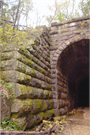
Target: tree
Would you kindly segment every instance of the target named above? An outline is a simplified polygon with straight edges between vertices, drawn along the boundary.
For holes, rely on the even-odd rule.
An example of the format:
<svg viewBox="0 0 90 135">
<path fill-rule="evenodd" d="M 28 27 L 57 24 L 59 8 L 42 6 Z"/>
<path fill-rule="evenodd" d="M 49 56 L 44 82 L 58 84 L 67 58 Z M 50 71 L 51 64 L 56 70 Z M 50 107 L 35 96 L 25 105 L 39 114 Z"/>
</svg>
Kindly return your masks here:
<svg viewBox="0 0 90 135">
<path fill-rule="evenodd" d="M 21 18 L 24 17 L 22 18 L 26 19 L 26 27 L 27 25 L 28 17 L 29 13 L 32 9 L 33 8 L 32 3 L 32 1 L 30 0 L 17 0 L 19 1 L 15 0 L 0 0 L 0 6 L 1 18 L 3 18 L 3 20 L 10 21 L 12 21 L 14 25 L 13 27 L 14 29 L 17 24 L 17 28 L 19 24 L 20 25 Z"/>
<path fill-rule="evenodd" d="M 81 0 L 80 4 L 79 2 L 79 7 L 82 13 L 82 16 L 86 16 L 90 14 L 90 0 Z"/>
<path fill-rule="evenodd" d="M 61 22 L 65 20 L 67 20 L 78 17 L 89 15 L 90 11 L 90 0 L 80 0 L 79 3 L 78 0 L 66 0 L 63 2 L 61 2 L 57 0 L 55 0 L 55 5 L 54 3 L 53 7 L 50 7 L 49 5 L 49 10 L 53 12 L 53 15 L 50 15 L 46 17 L 46 21 L 47 20 L 49 25 L 52 23 L 50 22 L 56 21 Z M 78 4 L 77 6 L 76 4 L 78 2 Z"/>
<path fill-rule="evenodd" d="M 4 19 L 8 19 L 7 20 L 11 18 L 8 16 L 8 6 L 9 8 L 8 2 L 7 4 L 4 0 L 0 0 L 0 17 Z"/>
</svg>

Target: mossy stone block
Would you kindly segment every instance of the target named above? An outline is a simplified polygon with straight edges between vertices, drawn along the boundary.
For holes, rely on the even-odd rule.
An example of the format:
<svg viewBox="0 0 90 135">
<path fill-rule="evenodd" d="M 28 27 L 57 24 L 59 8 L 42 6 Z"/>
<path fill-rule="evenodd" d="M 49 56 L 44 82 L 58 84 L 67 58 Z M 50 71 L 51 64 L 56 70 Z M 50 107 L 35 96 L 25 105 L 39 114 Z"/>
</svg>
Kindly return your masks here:
<svg viewBox="0 0 90 135">
<path fill-rule="evenodd" d="M 1 61 L 5 60 L 9 60 L 13 58 L 14 58 L 15 51 L 10 52 L 0 53 L 0 55 Z"/>
<path fill-rule="evenodd" d="M 16 83 L 14 90 L 15 88 L 15 97 L 20 99 L 24 99 L 27 98 L 28 93 L 27 88 L 25 85 L 23 85 Z"/>
<path fill-rule="evenodd" d="M 35 99 L 37 100 L 32 100 L 32 105 L 33 103 L 32 109 L 32 113 L 37 113 L 41 111 L 42 111 L 42 100 L 40 99 Z"/>
<path fill-rule="evenodd" d="M 49 97 L 49 91 L 48 90 L 44 90 L 43 93 L 45 99 L 48 99 Z"/>
<path fill-rule="evenodd" d="M 47 88 L 48 90 L 52 90 L 52 85 L 48 84 L 47 83 Z"/>
<path fill-rule="evenodd" d="M 23 46 L 19 46 L 18 48 L 18 52 L 24 55 L 29 58 L 30 58 L 30 52 Z"/>
<path fill-rule="evenodd" d="M 28 98 L 34 99 L 33 98 L 35 99 L 38 98 L 43 98 L 43 90 L 41 89 L 36 88 L 32 87 L 27 87 L 28 93 Z"/>
<path fill-rule="evenodd" d="M 26 67 L 27 69 L 26 65 L 21 62 L 17 60 L 16 61 L 16 65 L 15 66 L 17 71 L 24 73 L 26 72 Z"/>
<path fill-rule="evenodd" d="M 23 73 L 16 71 L 11 70 L 9 71 L 1 71 L 1 79 L 6 81 L 7 82 L 16 82 L 24 84 L 28 84 L 26 83 L 30 84 L 31 80 L 31 76 L 29 76 Z"/>
<path fill-rule="evenodd" d="M 49 110 L 45 111 L 44 115 L 44 119 L 47 119 L 54 115 L 55 111 L 54 113 L 54 109 Z"/>
<path fill-rule="evenodd" d="M 32 80 L 31 85 L 35 87 L 40 88 L 42 85 L 40 80 L 35 78 L 32 78 Z"/>
<path fill-rule="evenodd" d="M 17 43 L 9 44 L 7 43 L 6 45 L 1 47 L 1 52 L 8 52 L 17 50 L 18 46 Z"/>
<path fill-rule="evenodd" d="M 36 115 L 36 124 L 40 123 L 43 119 L 44 117 L 44 112 L 40 112 L 40 113 Z"/>
<path fill-rule="evenodd" d="M 23 108 L 20 110 L 23 112 L 31 112 L 32 110 L 32 100 L 30 99 L 25 99 L 27 100 L 23 100 Z"/>
<path fill-rule="evenodd" d="M 1 113 L 1 122 L 5 121 L 10 120 L 11 110 L 11 104 L 10 99 L 7 99 L 7 97 L 3 97 L 0 93 L 0 98 L 1 110 L 0 109 Z"/>
<path fill-rule="evenodd" d="M 26 117 L 22 117 L 18 118 L 12 118 L 11 121 L 12 122 L 14 123 L 16 128 L 18 129 L 16 130 L 23 130 L 23 132 L 26 128 L 27 124 L 26 119 Z"/>
<path fill-rule="evenodd" d="M 42 89 L 38 89 L 38 98 L 43 99 L 43 94 L 44 90 Z"/>
<path fill-rule="evenodd" d="M 26 66 L 26 74 L 27 74 L 33 77 L 36 77 L 36 71 L 28 66 Z"/>
<path fill-rule="evenodd" d="M 29 114 L 29 116 L 28 114 L 26 118 L 27 124 L 27 128 L 30 128 L 36 125 L 36 115 Z"/>
<path fill-rule="evenodd" d="M 28 85 L 31 80 L 31 77 L 25 74 L 20 72 L 16 72 L 16 76 L 15 74 L 16 78 L 16 82 L 26 84 L 28 83 Z"/>
<path fill-rule="evenodd" d="M 45 100 L 42 100 L 42 111 L 45 111 L 47 108 L 47 104 Z"/>
<path fill-rule="evenodd" d="M 49 91 L 49 98 L 52 98 L 52 91 Z"/>
<path fill-rule="evenodd" d="M 14 113 L 18 113 L 18 117 L 22 115 L 23 114 L 25 114 L 25 112 L 31 112 L 32 108 L 32 100 L 28 99 L 24 100 L 16 99 L 14 99 L 11 107 L 11 112 Z"/>
<path fill-rule="evenodd" d="M 43 89 L 36 88 L 34 87 L 28 87 L 30 86 L 27 87 L 28 93 L 28 98 L 35 99 L 43 99 Z"/>
<path fill-rule="evenodd" d="M 11 82 L 15 80 L 15 71 L 1 71 L 1 79 L 7 82 Z"/>
<path fill-rule="evenodd" d="M 48 108 L 51 109 L 53 108 L 53 105 L 54 103 L 52 99 L 50 100 L 49 98 L 49 104 Z"/>
<path fill-rule="evenodd" d="M 23 101 L 19 99 L 14 99 L 11 107 L 11 113 L 15 113 L 20 112 L 20 111 L 23 106 Z"/>
</svg>

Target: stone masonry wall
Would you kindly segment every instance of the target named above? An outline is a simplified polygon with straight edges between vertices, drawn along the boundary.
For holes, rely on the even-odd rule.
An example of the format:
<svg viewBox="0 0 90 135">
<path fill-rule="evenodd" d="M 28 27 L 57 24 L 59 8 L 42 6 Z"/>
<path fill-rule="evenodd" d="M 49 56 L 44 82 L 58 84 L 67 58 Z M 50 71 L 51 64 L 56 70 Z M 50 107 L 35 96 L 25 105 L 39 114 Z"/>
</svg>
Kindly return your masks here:
<svg viewBox="0 0 90 135">
<path fill-rule="evenodd" d="M 74 43 L 82 40 L 83 39 L 90 39 L 90 16 L 82 18 L 78 18 L 74 19 L 61 23 L 53 23 L 51 24 L 50 33 L 50 41 L 51 39 L 50 52 L 51 67 L 52 79 L 52 88 L 54 104 L 55 115 L 65 114 L 63 113 L 67 112 L 69 105 L 68 94 L 68 88 L 67 79 L 62 73 L 60 68 L 61 55 L 65 49 L 66 48 L 70 45 Z M 68 58 L 66 57 L 67 59 L 62 59 L 63 63 L 66 62 Z M 62 68 L 64 69 L 66 67 L 61 67 Z M 64 72 L 66 72 L 65 69 Z M 63 64 L 61 65 L 62 66 L 63 66 Z"/>
<path fill-rule="evenodd" d="M 68 98 L 68 96 L 67 91 L 68 93 L 67 87 L 67 83 L 66 79 L 61 73 L 58 69 L 57 71 L 57 83 L 58 95 L 57 99 L 58 101 L 58 105 L 59 115 L 61 115 L 67 112 Z"/>
<path fill-rule="evenodd" d="M 1 79 L 12 84 L 13 90 L 14 96 L 15 94 L 15 98 L 13 101 L 11 108 L 11 120 L 14 121 L 18 129 L 23 130 L 27 128 L 31 128 L 33 126 L 37 125 L 41 120 L 46 119 L 50 117 L 54 114 L 53 106 L 52 93 L 52 85 L 51 74 L 50 55 L 50 47 L 48 31 L 46 27 L 38 27 L 36 31 L 37 35 L 30 35 L 31 39 L 29 43 L 17 44 L 19 43 L 8 44 L 2 47 L 1 48 Z"/>
<path fill-rule="evenodd" d="M 67 112 L 70 104 L 69 95 L 68 96 L 69 91 L 68 86 L 68 78 L 63 74 L 61 68 L 64 72 L 68 72 L 63 69 L 66 69 L 64 64 L 62 63 L 67 63 L 67 61 L 68 57 L 66 56 L 62 58 L 62 55 L 65 50 L 69 46 L 79 41 L 81 41 L 83 46 L 85 44 L 83 40 L 84 39 L 90 39 L 90 30 L 89 32 L 90 24 L 90 16 L 87 17 L 74 19 L 61 23 L 52 23 L 51 27 L 47 29 L 45 26 L 41 27 L 37 27 L 35 31 L 31 34 L 30 35 L 30 40 L 27 40 L 27 42 L 19 43 L 8 44 L 4 46 L 1 47 L 1 79 L 11 83 L 13 88 L 13 92 L 15 96 L 15 98 L 12 103 L 11 110 L 11 120 L 14 121 L 17 126 L 19 130 L 25 130 L 26 128 L 30 128 L 33 126 L 37 125 L 41 120 L 46 119 L 53 115 L 55 112 L 55 115 L 61 115 Z"/>
</svg>

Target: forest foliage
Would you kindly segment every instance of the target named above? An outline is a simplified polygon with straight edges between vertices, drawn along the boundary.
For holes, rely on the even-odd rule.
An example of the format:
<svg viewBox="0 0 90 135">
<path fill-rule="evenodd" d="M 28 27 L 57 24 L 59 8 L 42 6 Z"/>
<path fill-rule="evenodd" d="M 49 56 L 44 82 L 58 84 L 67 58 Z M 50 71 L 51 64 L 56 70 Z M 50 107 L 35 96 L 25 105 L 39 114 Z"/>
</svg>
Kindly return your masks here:
<svg viewBox="0 0 90 135">
<path fill-rule="evenodd" d="M 35 29 L 30 26 L 28 28 L 28 20 L 30 17 L 29 13 L 33 11 L 33 6 L 34 8 L 33 1 L 34 0 L 0 0 L 0 45 L 4 45 L 8 43 L 15 42 L 21 42 L 23 40 L 28 39 L 28 31 L 30 32 L 31 29 Z M 49 10 L 54 14 L 50 15 L 44 16 L 44 19 L 48 22 L 48 26 L 50 26 L 51 23 L 55 21 L 60 22 L 74 18 L 78 17 L 87 16 L 89 15 L 90 11 L 90 0 L 80 0 L 79 4 L 77 6 L 78 6 L 78 10 L 76 10 L 76 7 L 77 0 L 65 0 L 62 2 L 59 1 L 61 0 L 55 0 L 53 7 L 49 6 Z M 21 23 L 21 20 L 25 20 L 25 22 L 24 27 Z M 40 21 L 40 19 L 38 19 L 40 15 L 38 12 L 38 17 L 36 21 Z M 40 25 L 40 23 L 37 22 L 35 23 Z M 43 20 L 43 17 L 42 18 Z M 23 30 L 20 30 L 21 29 Z"/>
</svg>

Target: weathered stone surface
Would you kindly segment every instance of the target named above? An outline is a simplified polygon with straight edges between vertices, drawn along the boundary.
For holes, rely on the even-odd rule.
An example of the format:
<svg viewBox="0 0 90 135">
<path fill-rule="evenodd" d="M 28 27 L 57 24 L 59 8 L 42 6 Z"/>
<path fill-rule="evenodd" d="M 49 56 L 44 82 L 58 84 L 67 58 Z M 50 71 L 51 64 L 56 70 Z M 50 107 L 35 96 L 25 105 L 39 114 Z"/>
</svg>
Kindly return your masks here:
<svg viewBox="0 0 90 135">
<path fill-rule="evenodd" d="M 64 100 L 60 99 L 59 102 L 59 108 L 63 107 L 64 105 Z"/>
<path fill-rule="evenodd" d="M 66 111 L 64 108 L 61 108 L 60 111 L 60 115 L 64 114 Z"/>
<path fill-rule="evenodd" d="M 5 61 L 1 61 L 1 66 L 0 64 L 1 71 L 8 70 L 14 70 L 15 68 L 16 63 L 15 60 L 3 60 Z"/>
<path fill-rule="evenodd" d="M 20 116 L 26 112 L 31 112 L 32 110 L 32 100 L 30 99 L 22 100 L 18 99 L 14 99 L 11 107 L 11 112 L 14 113 L 18 113 L 18 116 Z"/>
<path fill-rule="evenodd" d="M 53 108 L 56 109 L 58 104 L 57 105 L 57 100 L 55 99 L 53 99 Z"/>
<path fill-rule="evenodd" d="M 19 53 L 17 53 L 17 59 L 23 63 L 36 70 L 44 74 L 45 74 L 46 70 L 45 72 L 45 69 L 42 68 L 35 63 L 34 62 L 23 55 Z"/>
<path fill-rule="evenodd" d="M 14 70 L 10 71 L 2 71 L 1 74 L 1 79 L 6 81 L 9 82 L 16 82 L 26 84 L 30 82 L 31 81 L 31 77 L 23 73 L 16 71 L 12 71 Z"/>
<path fill-rule="evenodd" d="M 48 109 L 52 109 L 53 107 L 53 100 L 49 100 L 51 99 L 47 100 L 46 101 L 47 107 Z"/>
<path fill-rule="evenodd" d="M 59 109 L 54 109 L 55 115 L 55 116 L 59 116 L 60 114 L 60 113 Z"/>
<path fill-rule="evenodd" d="M 43 111 L 47 110 L 48 106 L 47 104 L 47 100 L 42 100 L 42 111 Z"/>
<path fill-rule="evenodd" d="M 25 85 L 23 85 L 16 83 L 17 84 L 13 84 L 15 93 L 15 97 L 18 98 L 23 99 L 27 98 L 28 93 L 27 88 Z"/>
<path fill-rule="evenodd" d="M 52 98 L 53 94 L 52 91 L 49 91 L 49 98 Z"/>
<path fill-rule="evenodd" d="M 36 124 L 37 124 L 43 120 L 44 116 L 44 112 L 40 112 L 40 113 L 36 115 Z"/>
<path fill-rule="evenodd" d="M 12 52 L 8 52 L 0 53 L 0 57 L 1 61 L 5 60 L 9 60 L 16 57 L 15 54 L 18 52 L 14 51 L 10 51 Z"/>
<path fill-rule="evenodd" d="M 32 113 L 37 113 L 41 111 L 42 111 L 42 100 L 40 99 L 35 99 L 37 100 L 33 100 L 32 103 Z"/>
<path fill-rule="evenodd" d="M 68 105 L 69 103 L 69 101 L 67 99 L 65 102 L 65 105 Z"/>
<path fill-rule="evenodd" d="M 47 119 L 55 114 L 54 109 L 49 110 L 45 111 L 44 115 L 44 119 Z"/>
<path fill-rule="evenodd" d="M 8 46 L 8 42 L 5 46 L 1 46 L 1 50 L 2 54 L 4 52 L 16 51 L 18 46 L 16 43 L 10 44 Z"/>
<path fill-rule="evenodd" d="M 36 88 L 32 87 L 27 87 L 28 93 L 28 98 L 34 99 L 39 98 L 41 98 L 42 100 L 43 96 L 43 90 L 41 89 Z"/>
<path fill-rule="evenodd" d="M 49 98 L 49 91 L 45 90 L 43 91 L 44 97 L 45 99 Z"/>
<path fill-rule="evenodd" d="M 66 105 L 65 108 L 65 114 L 68 110 L 68 107 Z"/>
<path fill-rule="evenodd" d="M 19 112 L 23 106 L 23 101 L 22 101 L 19 99 L 15 99 L 12 104 L 11 108 L 11 112 L 14 113 Z"/>
<path fill-rule="evenodd" d="M 10 120 L 11 110 L 11 103 L 10 99 L 7 99 L 7 98 L 0 95 L 1 100 L 0 98 L 1 102 L 1 111 L 0 109 L 1 113 L 1 122 L 5 121 Z"/>
<path fill-rule="evenodd" d="M 62 93 L 61 91 L 61 99 L 66 99 L 67 98 L 67 94 L 66 93 Z"/>
<path fill-rule="evenodd" d="M 11 121 L 12 122 L 14 123 L 18 131 L 19 130 L 25 130 L 27 125 L 26 121 L 26 117 L 21 117 L 19 118 L 12 118 Z"/>
<path fill-rule="evenodd" d="M 29 114 L 28 116 L 27 114 L 26 120 L 27 124 L 27 128 L 32 128 L 30 127 L 36 126 L 36 122 L 37 120 L 35 115 Z"/>
</svg>

